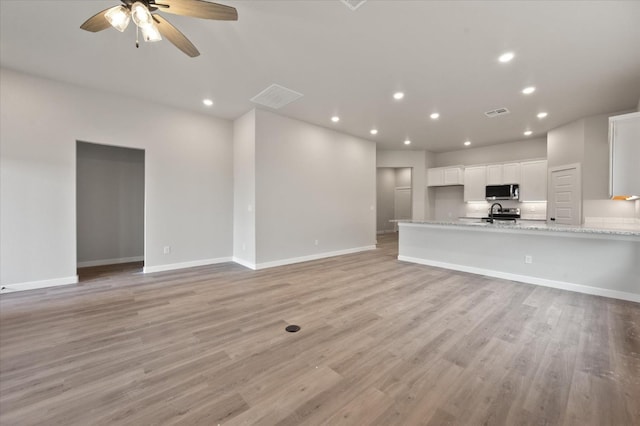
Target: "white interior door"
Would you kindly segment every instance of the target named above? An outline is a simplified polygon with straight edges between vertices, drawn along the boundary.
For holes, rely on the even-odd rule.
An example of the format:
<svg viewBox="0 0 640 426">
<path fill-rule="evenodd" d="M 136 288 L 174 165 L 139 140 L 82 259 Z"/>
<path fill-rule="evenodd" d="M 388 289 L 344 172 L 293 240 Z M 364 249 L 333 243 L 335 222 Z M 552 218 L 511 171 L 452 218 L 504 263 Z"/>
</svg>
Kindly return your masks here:
<svg viewBox="0 0 640 426">
<path fill-rule="evenodd" d="M 550 184 L 548 212 L 548 218 L 550 223 L 573 225 L 577 225 L 581 224 L 581 181 L 580 168 L 578 164 L 566 166 L 556 167 L 550 170 Z"/>
</svg>

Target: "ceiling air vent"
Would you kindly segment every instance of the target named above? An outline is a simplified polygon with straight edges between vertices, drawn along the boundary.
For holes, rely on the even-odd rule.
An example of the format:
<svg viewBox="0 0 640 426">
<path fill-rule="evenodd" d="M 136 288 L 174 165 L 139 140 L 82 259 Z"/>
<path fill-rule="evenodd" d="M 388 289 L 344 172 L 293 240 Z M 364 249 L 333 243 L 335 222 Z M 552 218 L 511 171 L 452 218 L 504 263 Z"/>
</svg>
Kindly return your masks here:
<svg viewBox="0 0 640 426">
<path fill-rule="evenodd" d="M 504 108 L 499 108 L 494 110 L 488 111 L 484 113 L 487 117 L 492 118 L 503 115 L 509 114 L 510 112 L 508 109 Z"/>
<path fill-rule="evenodd" d="M 303 96 L 302 94 L 292 90 L 276 84 L 273 84 L 251 99 L 252 102 L 275 109 L 279 109 Z"/>
<path fill-rule="evenodd" d="M 354 10 L 354 11 L 367 1 L 365 0 L 339 0 L 352 10 Z"/>
</svg>

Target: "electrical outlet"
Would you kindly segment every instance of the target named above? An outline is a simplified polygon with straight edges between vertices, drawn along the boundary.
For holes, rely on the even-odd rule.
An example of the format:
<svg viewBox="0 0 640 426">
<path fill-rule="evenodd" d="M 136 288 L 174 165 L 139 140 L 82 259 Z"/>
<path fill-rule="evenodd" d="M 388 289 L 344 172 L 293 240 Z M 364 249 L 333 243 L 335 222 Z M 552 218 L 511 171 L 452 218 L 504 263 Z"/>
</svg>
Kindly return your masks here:
<svg viewBox="0 0 640 426">
<path fill-rule="evenodd" d="M 164 246 L 163 250 L 163 254 L 170 254 L 171 252 L 171 246 Z"/>
<path fill-rule="evenodd" d="M 525 258 L 525 264 L 532 264 L 533 262 L 532 256 L 530 255 L 526 255 Z"/>
</svg>

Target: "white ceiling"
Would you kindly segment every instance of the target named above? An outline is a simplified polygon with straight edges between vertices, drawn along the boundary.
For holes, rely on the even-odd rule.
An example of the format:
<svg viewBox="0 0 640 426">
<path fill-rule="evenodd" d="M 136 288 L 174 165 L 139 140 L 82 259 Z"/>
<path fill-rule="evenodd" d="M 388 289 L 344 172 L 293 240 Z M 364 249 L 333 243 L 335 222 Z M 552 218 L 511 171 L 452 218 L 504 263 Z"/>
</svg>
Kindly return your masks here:
<svg viewBox="0 0 640 426">
<path fill-rule="evenodd" d="M 282 114 L 378 142 L 379 149 L 429 149 L 438 152 L 461 149 L 463 140 L 470 139 L 474 147 L 524 139 L 523 130 L 532 129 L 534 137 L 580 117 L 635 108 L 640 96 L 640 1 L 567 2 L 563 1 L 430 1 L 370 0 L 353 12 L 339 0 L 298 1 L 220 1 L 238 9 L 239 22 L 210 21 L 165 14 L 198 48 L 202 56 L 190 59 L 165 40 L 136 49 L 133 25 L 123 34 L 111 29 L 95 34 L 78 29 L 87 18 L 119 1 L 0 0 L 0 66 L 231 119 L 255 107 L 249 100 L 274 82 L 305 95 L 278 111 Z M 502 106 L 512 111 L 510 115 L 489 119 L 482 113 Z M 517 57 L 509 64 L 498 63 L 497 56 L 511 49 Z M 394 101 L 391 95 L 399 89 L 407 93 L 404 101 Z M 520 91 L 531 84 L 538 90 L 527 97 Z M 209 109 L 200 103 L 207 96 L 216 103 Z M 540 110 L 550 113 L 543 121 L 535 117 Z M 435 110 L 442 115 L 436 122 L 428 117 Z M 373 126 L 380 131 L 375 138 L 368 133 Z M 332 114 L 342 118 L 336 125 L 330 121 Z M 414 143 L 408 148 L 402 142 L 408 137 Z"/>
</svg>

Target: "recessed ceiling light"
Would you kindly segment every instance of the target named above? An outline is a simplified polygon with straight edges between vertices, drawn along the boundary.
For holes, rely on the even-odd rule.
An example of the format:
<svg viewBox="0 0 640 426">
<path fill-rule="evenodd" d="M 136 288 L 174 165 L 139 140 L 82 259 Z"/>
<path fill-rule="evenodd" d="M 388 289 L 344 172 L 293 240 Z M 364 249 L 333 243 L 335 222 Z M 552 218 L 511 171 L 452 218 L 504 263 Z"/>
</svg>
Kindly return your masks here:
<svg viewBox="0 0 640 426">
<path fill-rule="evenodd" d="M 436 120 L 434 119 L 438 119 L 440 115 L 438 114 L 440 113 L 432 113 L 430 116 L 430 118 Z"/>
<path fill-rule="evenodd" d="M 528 136 L 532 135 L 532 131 L 528 130 L 524 132 L 525 137 L 526 136 Z"/>
<path fill-rule="evenodd" d="M 471 145 L 471 141 L 468 141 L 468 140 L 464 142 L 464 145 L 467 146 Z"/>
<path fill-rule="evenodd" d="M 524 94 L 533 94 L 531 93 L 535 92 L 536 88 L 532 86 L 531 86 L 523 89 L 522 92 Z"/>
<path fill-rule="evenodd" d="M 503 54 L 498 58 L 499 62 L 503 63 L 507 63 L 511 61 L 514 57 L 515 56 L 513 52 L 507 52 Z"/>
<path fill-rule="evenodd" d="M 377 135 L 378 131 L 377 129 L 372 129 L 371 131 L 370 129 L 370 134 L 373 135 Z"/>
<path fill-rule="evenodd" d="M 337 116 L 333 116 L 332 118 L 331 116 L 331 121 L 335 123 L 339 122 L 340 120 L 341 119 Z"/>
<path fill-rule="evenodd" d="M 405 146 L 406 145 L 410 145 L 411 143 L 412 142 L 408 139 L 404 141 Z"/>
<path fill-rule="evenodd" d="M 400 100 L 404 98 L 404 96 L 405 96 L 403 92 L 397 92 L 393 94 L 393 98 L 396 100 Z"/>
<path fill-rule="evenodd" d="M 203 102 L 204 105 L 207 106 L 212 106 L 214 104 L 213 100 L 209 99 L 204 99 Z"/>
<path fill-rule="evenodd" d="M 543 119 L 543 118 L 547 117 L 548 113 L 546 112 L 541 112 L 537 114 L 537 116 L 539 119 Z"/>
</svg>

